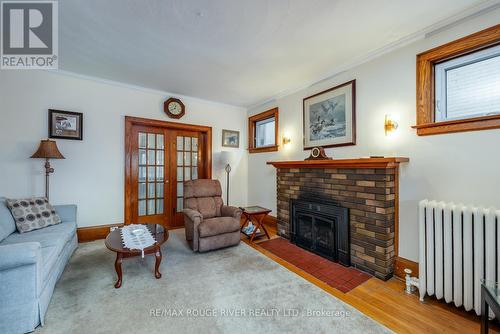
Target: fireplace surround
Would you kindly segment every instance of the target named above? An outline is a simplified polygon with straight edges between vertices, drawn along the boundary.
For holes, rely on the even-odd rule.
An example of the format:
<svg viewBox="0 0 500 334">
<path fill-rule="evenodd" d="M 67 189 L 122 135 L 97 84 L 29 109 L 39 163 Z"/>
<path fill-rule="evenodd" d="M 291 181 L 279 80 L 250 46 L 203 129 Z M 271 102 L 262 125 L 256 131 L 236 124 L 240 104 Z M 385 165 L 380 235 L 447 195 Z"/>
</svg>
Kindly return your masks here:
<svg viewBox="0 0 500 334">
<path fill-rule="evenodd" d="M 308 198 L 333 201 L 337 205 L 348 209 L 350 252 L 350 259 L 351 265 L 384 280 L 391 278 L 394 271 L 394 261 L 397 255 L 399 176 L 399 163 L 409 162 L 409 158 L 387 157 L 385 158 L 371 158 L 320 160 L 267 162 L 277 168 L 277 219 L 278 235 L 288 239 L 292 239 L 292 221 L 290 215 L 290 207 L 293 200 Z"/>
</svg>

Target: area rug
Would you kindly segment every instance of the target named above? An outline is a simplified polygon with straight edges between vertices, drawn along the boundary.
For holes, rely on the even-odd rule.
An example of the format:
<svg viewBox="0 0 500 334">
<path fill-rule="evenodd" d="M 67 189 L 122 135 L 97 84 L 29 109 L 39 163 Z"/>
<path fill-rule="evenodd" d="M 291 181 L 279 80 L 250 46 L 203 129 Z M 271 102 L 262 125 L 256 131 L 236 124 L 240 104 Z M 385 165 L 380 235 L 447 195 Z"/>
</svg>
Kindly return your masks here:
<svg viewBox="0 0 500 334">
<path fill-rule="evenodd" d="M 259 243 L 258 245 L 273 254 L 322 281 L 330 286 L 339 290 L 345 293 L 353 289 L 371 278 L 372 276 L 353 267 L 346 267 L 342 265 L 323 258 L 320 256 L 303 249 L 293 244 L 289 241 L 283 238 L 277 238 Z"/>
<path fill-rule="evenodd" d="M 103 241 L 80 244 L 57 285 L 45 319 L 45 326 L 37 329 L 38 333 L 233 333 L 391 333 L 388 329 L 243 243 L 239 246 L 206 253 L 192 253 L 185 241 L 183 230 L 171 231 L 169 240 L 162 247 L 164 257 L 161 266 L 162 278 L 158 280 L 153 276 L 154 257 L 123 259 L 123 286 L 119 289 L 115 289 L 114 253 L 105 248 Z"/>
</svg>

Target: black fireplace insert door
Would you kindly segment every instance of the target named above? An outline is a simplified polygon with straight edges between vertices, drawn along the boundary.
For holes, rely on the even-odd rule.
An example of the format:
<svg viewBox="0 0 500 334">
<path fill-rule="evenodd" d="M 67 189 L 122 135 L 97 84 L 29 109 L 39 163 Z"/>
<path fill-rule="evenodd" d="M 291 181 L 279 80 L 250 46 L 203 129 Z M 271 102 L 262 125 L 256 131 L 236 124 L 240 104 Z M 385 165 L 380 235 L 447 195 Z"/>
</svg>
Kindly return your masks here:
<svg viewBox="0 0 500 334">
<path fill-rule="evenodd" d="M 291 241 L 301 247 L 311 251 L 331 260 L 350 267 L 350 242 L 348 214 L 348 209 L 334 205 L 328 202 L 314 202 L 302 200 L 291 200 L 290 210 L 290 214 L 292 226 Z"/>
</svg>

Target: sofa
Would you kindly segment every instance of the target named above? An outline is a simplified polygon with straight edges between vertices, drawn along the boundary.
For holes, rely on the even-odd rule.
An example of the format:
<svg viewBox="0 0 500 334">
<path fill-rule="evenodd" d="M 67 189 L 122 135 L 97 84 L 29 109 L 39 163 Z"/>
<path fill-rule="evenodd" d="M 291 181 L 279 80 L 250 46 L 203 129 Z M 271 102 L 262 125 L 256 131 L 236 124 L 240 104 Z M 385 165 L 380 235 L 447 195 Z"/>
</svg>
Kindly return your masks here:
<svg viewBox="0 0 500 334">
<path fill-rule="evenodd" d="M 77 246 L 76 223 L 76 216 L 77 206 L 71 205 L 53 206 L 62 220 L 59 224 L 28 232 L 22 233 L 17 232 L 16 225 L 4 198 L 0 197 L 0 333 L 24 333 L 32 331 L 39 325 L 43 325 L 46 312 L 56 283 Z"/>
<path fill-rule="evenodd" d="M 240 220 L 242 212 L 239 208 L 223 205 L 221 186 L 219 180 L 199 179 L 184 182 L 184 217 L 186 238 L 193 251 L 204 252 L 230 246 L 238 245 L 240 241 Z"/>
</svg>

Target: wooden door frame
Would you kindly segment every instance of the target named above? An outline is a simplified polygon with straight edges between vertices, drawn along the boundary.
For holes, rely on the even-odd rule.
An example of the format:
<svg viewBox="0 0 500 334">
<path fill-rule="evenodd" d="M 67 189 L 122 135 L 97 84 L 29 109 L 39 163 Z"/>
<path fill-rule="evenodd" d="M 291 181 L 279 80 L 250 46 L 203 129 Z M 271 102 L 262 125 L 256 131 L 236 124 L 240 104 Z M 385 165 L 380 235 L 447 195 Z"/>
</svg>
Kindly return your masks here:
<svg viewBox="0 0 500 334">
<path fill-rule="evenodd" d="M 212 178 L 212 127 L 197 125 L 173 122 L 135 117 L 129 116 L 125 116 L 125 182 L 124 205 L 124 219 L 126 225 L 131 223 L 132 217 L 131 207 L 132 203 L 132 177 L 131 173 L 132 169 L 132 137 L 131 135 L 133 126 L 146 126 L 157 127 L 170 130 L 183 130 L 200 132 L 206 135 L 206 150 L 205 155 L 203 158 L 203 163 L 206 173 L 207 178 Z"/>
</svg>

